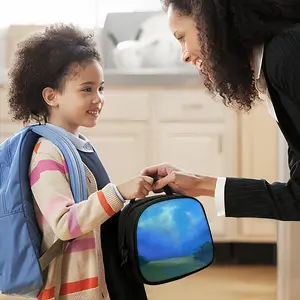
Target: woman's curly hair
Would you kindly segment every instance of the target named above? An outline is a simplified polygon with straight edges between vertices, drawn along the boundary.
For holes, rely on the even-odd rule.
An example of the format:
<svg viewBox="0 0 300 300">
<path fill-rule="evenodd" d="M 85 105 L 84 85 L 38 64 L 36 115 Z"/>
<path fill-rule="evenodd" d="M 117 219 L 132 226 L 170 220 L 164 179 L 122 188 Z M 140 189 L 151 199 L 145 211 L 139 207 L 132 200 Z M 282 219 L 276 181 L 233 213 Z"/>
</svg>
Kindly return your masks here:
<svg viewBox="0 0 300 300">
<path fill-rule="evenodd" d="M 250 60 L 253 48 L 263 43 L 267 43 L 278 33 L 293 24 L 300 22 L 300 0 L 161 0 L 163 6 L 166 11 L 171 4 L 181 15 L 192 17 L 196 24 L 198 31 L 198 39 L 203 62 L 203 70 L 214 78 L 214 82 L 210 81 L 207 74 L 204 74 L 204 83 L 210 92 L 219 94 L 223 99 L 225 105 L 232 105 L 242 110 L 249 111 L 258 96 L 255 86 L 254 75 L 250 65 Z"/>
<path fill-rule="evenodd" d="M 9 72 L 9 85 L 8 98 L 10 109 L 13 119 L 25 123 L 35 120 L 39 122 L 46 122 L 48 118 L 48 107 L 42 96 L 43 88 L 50 87 L 62 92 L 67 77 L 71 72 L 70 68 L 73 63 L 80 64 L 89 61 L 95 60 L 100 62 L 100 56 L 96 48 L 92 33 L 86 34 L 74 25 L 55 24 L 48 27 L 42 32 L 37 32 L 18 44 L 18 50 L 16 51 L 13 63 Z"/>
</svg>

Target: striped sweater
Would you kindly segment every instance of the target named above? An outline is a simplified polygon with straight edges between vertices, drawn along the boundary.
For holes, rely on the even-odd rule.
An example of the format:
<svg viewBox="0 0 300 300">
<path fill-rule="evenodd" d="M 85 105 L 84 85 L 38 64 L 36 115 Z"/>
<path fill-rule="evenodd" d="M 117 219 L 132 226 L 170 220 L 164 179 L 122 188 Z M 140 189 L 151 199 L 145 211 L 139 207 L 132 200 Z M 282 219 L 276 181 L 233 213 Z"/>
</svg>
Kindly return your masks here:
<svg viewBox="0 0 300 300">
<path fill-rule="evenodd" d="M 98 191 L 96 181 L 90 170 L 85 165 L 88 189 L 88 200 L 75 204 L 71 194 L 68 170 L 62 154 L 56 146 L 44 138 L 40 138 L 35 147 L 30 166 L 30 181 L 34 199 L 34 206 L 39 225 L 43 233 L 42 248 L 42 254 L 54 243 L 56 239 L 67 240 L 77 238 L 66 249 L 63 256 L 60 295 L 60 300 L 97 300 L 101 299 L 109 300 L 105 279 L 100 236 L 101 224 L 121 209 L 124 205 L 118 197 L 112 184 L 106 185 L 102 190 Z M 45 286 L 38 300 L 54 299 L 54 292 L 57 281 L 56 267 L 58 259 L 53 259 L 45 275 Z"/>
</svg>

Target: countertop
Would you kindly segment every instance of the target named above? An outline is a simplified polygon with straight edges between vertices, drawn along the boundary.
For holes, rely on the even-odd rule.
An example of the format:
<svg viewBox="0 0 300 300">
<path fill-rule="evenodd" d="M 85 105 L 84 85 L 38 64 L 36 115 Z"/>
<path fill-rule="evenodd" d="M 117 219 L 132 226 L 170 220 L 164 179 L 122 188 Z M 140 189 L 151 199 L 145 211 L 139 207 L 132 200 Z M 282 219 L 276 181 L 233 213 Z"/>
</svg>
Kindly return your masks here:
<svg viewBox="0 0 300 300">
<path fill-rule="evenodd" d="M 106 86 L 110 85 L 117 86 L 149 86 L 153 85 L 158 86 L 168 86 L 172 87 L 181 86 L 198 86 L 203 84 L 203 78 L 196 70 L 182 69 L 143 69 L 135 71 L 125 71 L 113 69 L 104 69 L 104 80 Z M 7 85 L 7 79 L 3 75 L 0 81 L 0 87 Z"/>
<path fill-rule="evenodd" d="M 203 80 L 196 70 L 178 69 L 143 69 L 135 71 L 125 71 L 109 69 L 104 69 L 104 77 L 105 85 L 123 85 L 127 86 L 134 85 L 141 85 L 145 86 L 150 85 L 173 86 L 181 86 L 200 85 L 203 81 Z"/>
</svg>

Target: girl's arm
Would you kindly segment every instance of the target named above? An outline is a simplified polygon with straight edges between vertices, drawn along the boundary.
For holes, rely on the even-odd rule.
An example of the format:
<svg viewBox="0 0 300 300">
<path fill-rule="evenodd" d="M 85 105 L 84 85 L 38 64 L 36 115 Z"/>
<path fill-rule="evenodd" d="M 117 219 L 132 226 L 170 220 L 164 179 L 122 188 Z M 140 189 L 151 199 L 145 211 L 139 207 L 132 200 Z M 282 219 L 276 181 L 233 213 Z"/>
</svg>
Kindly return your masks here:
<svg viewBox="0 0 300 300">
<path fill-rule="evenodd" d="M 33 154 L 30 169 L 30 181 L 32 192 L 36 202 L 39 207 L 44 218 L 49 224 L 57 237 L 62 240 L 69 240 L 83 235 L 91 231 L 111 217 L 123 207 L 124 203 L 120 201 L 111 184 L 106 185 L 103 189 L 92 194 L 84 201 L 79 203 L 75 203 L 71 192 L 68 173 L 68 169 L 61 153 L 57 147 L 48 140 L 43 139 L 37 145 Z"/>
</svg>

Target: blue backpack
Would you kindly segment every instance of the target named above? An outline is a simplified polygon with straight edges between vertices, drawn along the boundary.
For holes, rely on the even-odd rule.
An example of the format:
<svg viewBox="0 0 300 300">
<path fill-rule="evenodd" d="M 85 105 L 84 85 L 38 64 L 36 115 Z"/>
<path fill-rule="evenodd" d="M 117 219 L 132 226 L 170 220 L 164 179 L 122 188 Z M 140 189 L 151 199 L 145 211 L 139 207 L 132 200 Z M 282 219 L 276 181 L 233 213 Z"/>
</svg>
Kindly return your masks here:
<svg viewBox="0 0 300 300">
<path fill-rule="evenodd" d="M 36 298 L 43 287 L 43 279 L 42 272 L 56 256 L 60 256 L 68 242 L 58 240 L 51 246 L 49 250 L 40 257 L 40 250 L 42 238 L 42 234 L 39 228 L 34 211 L 33 198 L 29 181 L 29 167 L 34 147 L 39 137 L 44 137 L 54 143 L 61 151 L 69 168 L 71 189 L 74 199 L 76 203 L 87 198 L 86 178 L 82 161 L 74 145 L 66 138 L 53 128 L 46 125 L 33 125 L 24 128 L 9 138 L 0 145 L 0 261 L 0 290 L 2 294 Z"/>
</svg>

